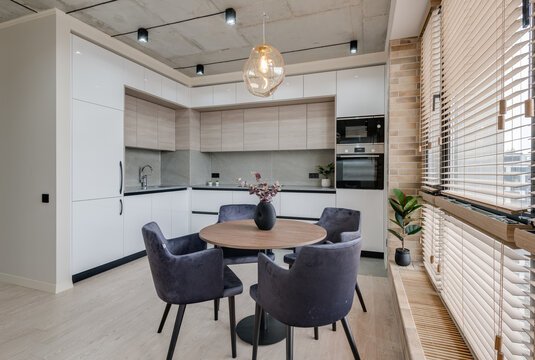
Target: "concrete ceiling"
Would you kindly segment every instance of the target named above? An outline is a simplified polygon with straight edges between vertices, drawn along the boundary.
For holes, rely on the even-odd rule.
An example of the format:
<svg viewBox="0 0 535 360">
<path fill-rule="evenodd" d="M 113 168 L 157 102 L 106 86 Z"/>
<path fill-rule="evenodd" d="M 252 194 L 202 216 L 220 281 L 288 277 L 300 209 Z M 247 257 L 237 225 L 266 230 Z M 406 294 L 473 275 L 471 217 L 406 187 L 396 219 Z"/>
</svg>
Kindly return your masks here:
<svg viewBox="0 0 535 360">
<path fill-rule="evenodd" d="M 265 11 L 269 17 L 266 27 L 266 42 L 284 52 L 333 44 L 346 43 L 342 45 L 284 54 L 285 62 L 289 64 L 349 56 L 349 41 L 355 39 L 359 40 L 359 54 L 384 51 L 391 0 L 179 0 L 119 0 L 70 14 L 110 35 L 133 31 L 140 27 L 148 27 L 219 12 L 231 7 L 237 11 L 237 26 L 228 26 L 224 21 L 224 15 L 213 16 L 175 25 L 149 30 L 149 42 L 145 44 L 137 43 L 135 34 L 124 35 L 117 38 L 134 47 L 190 76 L 195 76 L 194 65 L 247 58 L 252 47 L 260 43 L 262 35 L 261 14 Z M 20 3 L 38 11 L 55 7 L 66 12 L 103 2 L 105 0 L 15 0 Z M 27 15 L 30 11 L 10 0 L 0 0 L 0 22 Z M 205 74 L 217 74 L 242 70 L 244 60 L 229 62 L 205 66 Z"/>
</svg>

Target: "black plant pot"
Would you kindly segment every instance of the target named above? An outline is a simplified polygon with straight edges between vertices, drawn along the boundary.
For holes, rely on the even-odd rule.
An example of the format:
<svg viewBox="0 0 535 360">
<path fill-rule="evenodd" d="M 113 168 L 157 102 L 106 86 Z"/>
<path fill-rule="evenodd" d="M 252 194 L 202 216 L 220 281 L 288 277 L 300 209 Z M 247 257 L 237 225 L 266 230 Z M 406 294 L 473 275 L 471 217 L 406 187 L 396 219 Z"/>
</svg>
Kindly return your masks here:
<svg viewBox="0 0 535 360">
<path fill-rule="evenodd" d="M 255 210 L 254 216 L 254 220 L 257 226 L 261 230 L 270 230 L 274 227 L 276 220 L 276 214 L 274 206 L 268 202 L 260 201 Z"/>
<path fill-rule="evenodd" d="M 406 266 L 410 265 L 411 261 L 410 254 L 410 250 L 408 249 L 396 248 L 395 257 L 395 261 L 397 265 L 402 266 Z"/>
</svg>

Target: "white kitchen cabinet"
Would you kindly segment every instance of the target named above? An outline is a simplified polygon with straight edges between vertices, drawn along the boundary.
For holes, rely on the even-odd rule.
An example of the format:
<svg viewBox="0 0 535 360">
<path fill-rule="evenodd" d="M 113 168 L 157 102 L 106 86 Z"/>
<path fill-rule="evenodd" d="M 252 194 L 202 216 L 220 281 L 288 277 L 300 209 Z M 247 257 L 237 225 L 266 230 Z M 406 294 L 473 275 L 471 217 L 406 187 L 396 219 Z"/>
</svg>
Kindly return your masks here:
<svg viewBox="0 0 535 360">
<path fill-rule="evenodd" d="M 260 202 L 258 196 L 251 194 L 245 190 L 240 190 L 236 191 L 232 191 L 232 204 L 251 204 L 256 205 Z M 272 204 L 275 208 L 276 214 L 280 216 L 280 203 L 281 205 L 280 198 L 281 200 L 280 193 L 274 197 Z"/>
<path fill-rule="evenodd" d="M 144 67 L 138 64 L 124 58 L 124 85 L 134 89 L 144 91 Z"/>
<path fill-rule="evenodd" d="M 310 74 L 304 75 L 304 98 L 313 97 L 328 96 L 332 96 L 336 95 L 336 71 L 328 72 Z"/>
<path fill-rule="evenodd" d="M 198 232 L 205 227 L 217 223 L 218 219 L 218 215 L 202 214 L 191 214 L 191 221 L 190 232 L 192 233 L 196 233 Z"/>
<path fill-rule="evenodd" d="M 162 97 L 162 79 L 163 77 L 159 74 L 151 70 L 144 68 L 144 91 L 150 94 L 158 97 Z"/>
<path fill-rule="evenodd" d="M 192 108 L 199 107 L 213 106 L 213 86 L 204 86 L 202 87 L 195 87 L 190 89 L 191 100 L 190 104 Z"/>
<path fill-rule="evenodd" d="M 162 82 L 161 88 L 162 86 L 162 93 L 161 97 L 164 99 L 174 103 L 176 101 L 177 93 L 177 83 L 174 81 L 165 77 L 162 77 L 161 84 Z"/>
<path fill-rule="evenodd" d="M 172 219 L 172 238 L 183 236 L 189 234 L 190 214 L 190 199 L 188 191 L 176 191 L 167 193 L 171 197 Z"/>
<path fill-rule="evenodd" d="M 360 116 L 381 115 L 385 113 L 384 65 L 338 71 L 337 70 L 336 117 Z"/>
<path fill-rule="evenodd" d="M 251 94 L 246 87 L 244 82 L 241 82 L 236 84 L 236 103 L 238 104 L 258 102 L 267 101 L 273 100 L 273 95 L 263 98 L 265 97 L 259 97 Z"/>
<path fill-rule="evenodd" d="M 308 193 L 286 192 L 282 191 L 280 194 L 280 203 L 281 208 L 280 212 L 280 216 L 300 217 L 305 218 L 319 219 L 325 207 L 335 207 L 336 203 L 336 195 L 332 193 Z"/>
<path fill-rule="evenodd" d="M 158 224 L 162 232 L 166 238 L 172 238 L 172 226 L 173 222 L 172 217 L 173 212 L 172 209 L 172 196 L 167 191 L 162 193 L 158 193 L 152 194 L 151 200 L 152 220 Z"/>
<path fill-rule="evenodd" d="M 182 84 L 178 83 L 177 82 L 176 99 L 176 103 L 185 107 L 190 107 L 190 88 Z"/>
<path fill-rule="evenodd" d="M 213 212 L 218 214 L 220 206 L 234 203 L 233 202 L 232 191 L 216 190 L 192 190 L 191 197 L 192 211 Z"/>
<path fill-rule="evenodd" d="M 123 112 L 118 110 L 81 101 L 73 100 L 72 105 L 72 195 L 73 201 L 82 200 L 115 197 L 121 195 L 124 185 L 124 147 Z"/>
<path fill-rule="evenodd" d="M 124 82 L 123 59 L 117 55 L 98 46 L 76 36 L 72 36 L 72 94 L 73 98 L 113 108 L 120 110 L 124 110 Z"/>
<path fill-rule="evenodd" d="M 236 83 L 229 83 L 227 84 L 213 85 L 213 105 L 230 105 L 236 103 Z"/>
<path fill-rule="evenodd" d="M 285 78 L 283 82 L 275 91 L 273 95 L 273 99 L 277 100 L 298 99 L 303 97 L 303 75 L 298 75 L 296 76 L 289 76 Z"/>
<path fill-rule="evenodd" d="M 144 195 L 124 196 L 124 209 L 123 213 L 124 217 L 124 256 L 126 256 L 145 250 L 145 246 L 141 228 L 146 224 L 152 221 L 152 205 L 151 194 Z"/>
<path fill-rule="evenodd" d="M 71 273 L 76 274 L 107 263 L 123 257 L 123 217 L 121 214 L 121 196 L 116 198 L 102 199 L 85 201 L 73 202 L 72 207 L 73 218 L 72 237 L 72 244 Z"/>
<path fill-rule="evenodd" d="M 371 251 L 383 253 L 385 249 L 386 236 L 385 231 L 384 210 L 385 200 L 384 191 L 379 190 L 337 189 L 336 196 L 336 206 L 340 208 L 347 208 L 361 211 L 361 221 L 363 242 L 362 249 L 366 251 Z"/>
</svg>

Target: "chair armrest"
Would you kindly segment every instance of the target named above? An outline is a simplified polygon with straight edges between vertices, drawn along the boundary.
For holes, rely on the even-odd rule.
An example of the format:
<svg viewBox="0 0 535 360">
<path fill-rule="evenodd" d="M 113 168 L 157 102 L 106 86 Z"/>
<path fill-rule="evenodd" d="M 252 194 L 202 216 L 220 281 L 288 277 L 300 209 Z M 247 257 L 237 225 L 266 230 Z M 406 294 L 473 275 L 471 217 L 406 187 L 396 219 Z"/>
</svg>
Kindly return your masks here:
<svg viewBox="0 0 535 360">
<path fill-rule="evenodd" d="M 267 256 L 260 252 L 258 259 L 258 302 L 262 307 L 267 306 L 268 313 L 273 303 L 285 303 L 288 296 L 288 290 L 291 286 L 291 270 L 286 269 L 279 266 Z M 273 298 L 279 299 L 274 302 Z"/>
<path fill-rule="evenodd" d="M 169 250 L 173 255 L 181 255 L 188 254 L 208 249 L 207 248 L 207 244 L 200 238 L 198 233 L 195 233 L 171 239 L 167 239 Z"/>
<path fill-rule="evenodd" d="M 344 232 L 340 233 L 340 241 L 343 242 L 351 241 L 361 237 L 361 233 L 360 228 L 359 230 L 352 232 Z"/>
<path fill-rule="evenodd" d="M 155 287 L 158 289 L 162 289 L 167 302 L 177 304 L 186 304 L 200 302 L 217 298 L 222 297 L 224 288 L 224 276 L 223 253 L 221 249 L 214 248 L 195 252 L 183 255 L 173 255 L 167 256 L 160 260 L 157 271 L 158 275 L 154 278 L 159 280 L 159 284 Z"/>
</svg>

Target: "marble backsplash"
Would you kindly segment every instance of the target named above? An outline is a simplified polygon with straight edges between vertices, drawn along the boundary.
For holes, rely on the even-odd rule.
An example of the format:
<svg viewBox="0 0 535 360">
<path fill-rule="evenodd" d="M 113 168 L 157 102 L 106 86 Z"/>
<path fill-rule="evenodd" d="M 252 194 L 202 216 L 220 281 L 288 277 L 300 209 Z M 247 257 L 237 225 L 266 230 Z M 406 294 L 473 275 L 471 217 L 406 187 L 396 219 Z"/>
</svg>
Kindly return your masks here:
<svg viewBox="0 0 535 360">
<path fill-rule="evenodd" d="M 125 150 L 125 187 L 131 187 L 140 186 L 139 177 L 139 169 L 143 166 L 148 164 L 148 165 L 152 166 L 153 170 L 152 174 L 148 176 L 148 183 L 150 186 L 161 185 L 161 152 L 156 150 L 140 149 L 127 147 Z"/>
</svg>

